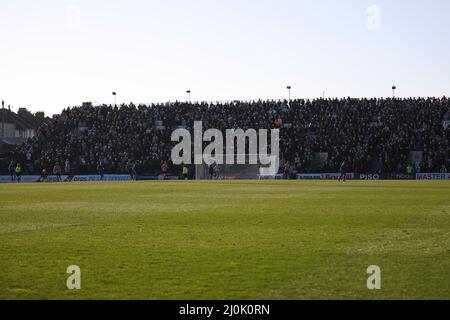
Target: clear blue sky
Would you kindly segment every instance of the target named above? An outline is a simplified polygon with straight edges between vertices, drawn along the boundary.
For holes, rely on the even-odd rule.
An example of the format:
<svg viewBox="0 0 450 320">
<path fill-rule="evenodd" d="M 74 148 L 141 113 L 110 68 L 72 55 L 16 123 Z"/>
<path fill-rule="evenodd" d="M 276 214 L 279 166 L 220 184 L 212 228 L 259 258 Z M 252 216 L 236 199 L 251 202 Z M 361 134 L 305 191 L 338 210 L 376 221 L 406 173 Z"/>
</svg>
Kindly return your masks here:
<svg viewBox="0 0 450 320">
<path fill-rule="evenodd" d="M 391 95 L 390 87 L 394 82 L 398 87 L 398 96 L 435 96 L 450 95 L 450 1 L 444 0 L 340 0 L 303 1 L 299 0 L 90 0 L 13 0 L 0 0 L 0 98 L 15 107 L 27 107 L 34 111 L 43 110 L 48 114 L 56 113 L 70 105 L 78 105 L 83 101 L 113 103 L 111 91 L 118 91 L 118 102 L 144 103 L 186 100 L 186 89 L 192 89 L 192 100 L 211 100 L 287 98 L 286 85 L 292 85 L 292 97 L 318 98 L 325 89 L 327 96 L 379 97 Z"/>
</svg>

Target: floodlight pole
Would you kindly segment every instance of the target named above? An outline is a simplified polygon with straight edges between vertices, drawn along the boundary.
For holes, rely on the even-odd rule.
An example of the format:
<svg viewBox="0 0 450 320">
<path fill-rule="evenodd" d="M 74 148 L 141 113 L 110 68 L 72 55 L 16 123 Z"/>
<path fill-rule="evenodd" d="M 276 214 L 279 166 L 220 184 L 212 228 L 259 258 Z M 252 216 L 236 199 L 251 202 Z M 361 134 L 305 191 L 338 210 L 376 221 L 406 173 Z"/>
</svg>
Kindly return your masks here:
<svg viewBox="0 0 450 320">
<path fill-rule="evenodd" d="M 291 86 L 287 86 L 288 92 L 288 98 L 289 106 L 291 103 L 291 91 L 292 87 Z"/>
<path fill-rule="evenodd" d="M 393 99 L 395 99 L 395 91 L 397 88 L 394 84 L 392 87 L 393 95 Z"/>
<path fill-rule="evenodd" d="M 188 95 L 188 102 L 191 103 L 191 90 L 187 90 L 186 92 Z"/>
<path fill-rule="evenodd" d="M 116 99 L 117 95 L 117 92 L 112 92 L 112 94 L 114 97 L 114 103 L 116 107 L 117 105 Z"/>
<path fill-rule="evenodd" d="M 5 115 L 4 102 L 2 99 L 2 136 L 4 139 L 5 135 Z"/>
</svg>

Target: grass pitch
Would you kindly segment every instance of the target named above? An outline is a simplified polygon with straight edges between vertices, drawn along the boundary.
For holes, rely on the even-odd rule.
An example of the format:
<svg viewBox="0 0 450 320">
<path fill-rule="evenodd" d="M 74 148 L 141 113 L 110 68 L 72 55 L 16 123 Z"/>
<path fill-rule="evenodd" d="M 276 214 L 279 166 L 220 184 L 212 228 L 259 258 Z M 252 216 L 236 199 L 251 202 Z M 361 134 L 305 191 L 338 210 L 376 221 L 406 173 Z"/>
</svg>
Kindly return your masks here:
<svg viewBox="0 0 450 320">
<path fill-rule="evenodd" d="M 350 181 L 345 184 L 335 182 L 285 181 L 237 182 L 146 182 L 130 183 L 0 184 L 0 299 L 333 299 L 450 299 L 450 182 L 405 181 L 393 182 Z M 369 265 L 381 266 L 382 290 L 369 291 L 366 286 Z M 78 265 L 81 269 L 81 290 L 67 290 L 68 265 Z"/>
</svg>

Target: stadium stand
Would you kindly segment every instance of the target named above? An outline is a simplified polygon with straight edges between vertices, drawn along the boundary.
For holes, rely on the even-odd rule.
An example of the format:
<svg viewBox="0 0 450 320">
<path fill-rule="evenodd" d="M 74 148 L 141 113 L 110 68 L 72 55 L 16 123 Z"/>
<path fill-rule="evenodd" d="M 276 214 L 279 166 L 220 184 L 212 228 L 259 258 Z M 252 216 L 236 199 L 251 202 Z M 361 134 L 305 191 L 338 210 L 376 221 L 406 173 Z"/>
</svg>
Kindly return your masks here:
<svg viewBox="0 0 450 320">
<path fill-rule="evenodd" d="M 7 155 L 9 159 L 24 164 L 28 173 L 40 173 L 42 169 L 52 170 L 55 163 L 64 164 L 68 159 L 74 171 L 80 174 L 97 173 L 100 162 L 106 173 L 129 173 L 133 164 L 142 175 L 160 172 L 161 164 L 170 159 L 170 152 L 174 144 L 170 141 L 172 130 L 182 127 L 192 130 L 194 121 L 203 121 L 204 128 L 215 128 L 224 130 L 230 128 L 247 128 L 264 129 L 281 128 L 280 140 L 281 166 L 288 160 L 296 172 L 336 172 L 345 158 L 355 172 L 373 173 L 388 172 L 405 172 L 410 165 L 417 172 L 437 172 L 444 167 L 448 170 L 450 128 L 447 124 L 450 117 L 450 102 L 445 98 L 380 99 L 329 99 L 278 101 L 268 101 L 213 103 L 185 103 L 179 102 L 153 105 L 89 106 L 68 108 L 38 129 L 36 134 Z M 177 172 L 181 169 L 172 167 L 170 171 Z M 4 165 L 1 172 L 8 172 Z"/>
</svg>

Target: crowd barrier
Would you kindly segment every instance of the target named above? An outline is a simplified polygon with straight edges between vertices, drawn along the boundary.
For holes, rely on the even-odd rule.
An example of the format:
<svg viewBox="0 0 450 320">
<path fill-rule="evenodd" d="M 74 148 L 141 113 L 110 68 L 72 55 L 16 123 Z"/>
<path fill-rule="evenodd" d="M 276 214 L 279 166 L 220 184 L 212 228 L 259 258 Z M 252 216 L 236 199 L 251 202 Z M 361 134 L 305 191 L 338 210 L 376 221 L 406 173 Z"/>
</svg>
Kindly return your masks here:
<svg viewBox="0 0 450 320">
<path fill-rule="evenodd" d="M 450 173 L 428 173 L 406 174 L 402 173 L 392 174 L 374 174 L 346 173 L 346 180 L 450 180 Z M 132 179 L 130 175 L 104 175 L 103 178 L 99 175 L 75 175 L 73 176 L 61 175 L 61 181 L 70 182 L 82 182 L 105 181 L 131 181 Z M 338 180 L 341 175 L 338 173 L 310 173 L 306 174 L 300 173 L 296 175 L 296 180 Z M 156 181 L 157 180 L 180 180 L 178 176 L 149 175 L 151 176 L 138 176 L 138 180 Z M 26 183 L 41 182 L 41 177 L 37 175 L 23 175 L 21 178 L 21 182 Z M 255 176 L 255 179 L 264 180 L 280 180 L 284 179 L 284 174 L 278 174 L 276 175 L 265 175 Z M 10 175 L 0 175 L 0 183 L 8 183 L 17 182 L 16 180 L 12 181 Z M 59 180 L 57 176 L 51 175 L 47 177 L 47 182 L 58 182 Z M 233 180 L 228 177 L 229 180 Z"/>
<path fill-rule="evenodd" d="M 82 182 L 105 181 L 131 181 L 131 175 L 104 175 L 103 178 L 99 175 L 73 175 L 75 176 L 61 175 L 61 181 L 72 182 Z M 41 182 L 41 176 L 37 175 L 23 175 L 20 181 L 24 183 Z M 10 183 L 17 182 L 17 180 L 12 181 L 11 176 L 7 175 L 2 175 L 4 176 L 0 176 L 0 183 Z M 47 177 L 47 182 L 58 182 L 59 180 L 57 176 L 51 175 Z"/>
<path fill-rule="evenodd" d="M 450 173 L 424 173 L 410 174 L 404 173 L 382 174 L 370 174 L 352 173 L 348 173 L 346 177 L 349 180 L 450 180 Z M 297 179 L 302 180 L 336 180 L 341 175 L 338 173 L 327 173 L 325 174 L 297 174 Z"/>
</svg>

